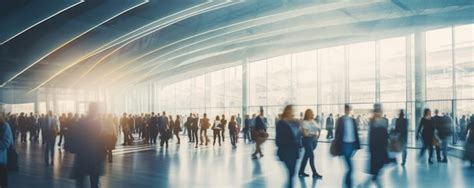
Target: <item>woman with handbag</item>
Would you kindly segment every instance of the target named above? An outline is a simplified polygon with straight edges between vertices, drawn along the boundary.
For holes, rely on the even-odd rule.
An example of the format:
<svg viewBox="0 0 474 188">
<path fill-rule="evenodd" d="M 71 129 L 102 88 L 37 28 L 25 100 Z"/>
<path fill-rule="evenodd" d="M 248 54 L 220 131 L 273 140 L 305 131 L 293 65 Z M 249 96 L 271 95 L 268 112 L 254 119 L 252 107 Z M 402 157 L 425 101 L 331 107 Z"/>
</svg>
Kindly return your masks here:
<svg viewBox="0 0 474 188">
<path fill-rule="evenodd" d="M 322 177 L 316 170 L 314 162 L 314 149 L 315 151 L 317 145 L 317 141 L 319 138 L 321 130 L 319 125 L 318 125 L 314 119 L 314 114 L 312 110 L 311 109 L 307 109 L 304 114 L 304 117 L 302 123 L 302 133 L 303 135 L 302 142 L 305 152 L 301 164 L 298 175 L 301 177 L 308 177 L 309 175 L 305 173 L 304 172 L 306 165 L 309 159 L 310 166 L 313 174 L 312 176 L 315 178 L 322 178 Z"/>
<path fill-rule="evenodd" d="M 299 150 L 301 146 L 301 140 L 302 136 L 300 124 L 294 117 L 294 111 L 292 105 L 287 105 L 284 109 L 282 117 L 276 124 L 276 133 L 275 142 L 278 148 L 277 155 L 279 158 L 285 165 L 288 171 L 288 187 L 293 187 L 293 178 L 295 174 L 296 166 L 297 159 L 299 158 Z"/>
<path fill-rule="evenodd" d="M 237 123 L 235 119 L 235 116 L 231 116 L 230 122 L 228 123 L 229 135 L 233 149 L 234 148 L 238 147 L 236 145 L 237 126 Z"/>
<path fill-rule="evenodd" d="M 221 129 L 221 125 L 220 116 L 216 116 L 216 121 L 215 119 L 214 123 L 212 127 L 213 133 L 213 147 L 216 143 L 216 138 L 218 138 L 218 143 L 220 147 L 221 145 L 221 135 L 220 133 Z"/>
<path fill-rule="evenodd" d="M 420 157 L 422 157 L 427 149 L 429 150 L 429 155 L 428 162 L 429 164 L 433 164 L 432 160 L 431 159 L 433 152 L 433 142 L 435 138 L 434 135 L 435 128 L 433 122 L 431 118 L 431 110 L 427 108 L 424 111 L 423 116 L 421 120 L 417 131 L 416 138 L 418 141 L 420 132 L 422 136 L 423 146 L 420 152 Z"/>
<path fill-rule="evenodd" d="M 253 140 L 256 142 L 256 147 L 255 151 L 252 155 L 252 159 L 257 159 L 257 154 L 260 154 L 260 158 L 264 156 L 261 150 L 261 145 L 265 142 L 269 135 L 268 134 L 266 131 L 266 119 L 264 116 L 264 112 L 262 107 L 260 110 L 260 114 L 255 119 L 255 125 L 252 129 Z"/>
<path fill-rule="evenodd" d="M 13 141 L 13 135 L 11 131 L 10 127 L 6 120 L 6 119 L 3 114 L 0 114 L 0 144 L 0 187 L 2 188 L 6 188 L 8 184 L 8 150 L 12 147 Z"/>
</svg>

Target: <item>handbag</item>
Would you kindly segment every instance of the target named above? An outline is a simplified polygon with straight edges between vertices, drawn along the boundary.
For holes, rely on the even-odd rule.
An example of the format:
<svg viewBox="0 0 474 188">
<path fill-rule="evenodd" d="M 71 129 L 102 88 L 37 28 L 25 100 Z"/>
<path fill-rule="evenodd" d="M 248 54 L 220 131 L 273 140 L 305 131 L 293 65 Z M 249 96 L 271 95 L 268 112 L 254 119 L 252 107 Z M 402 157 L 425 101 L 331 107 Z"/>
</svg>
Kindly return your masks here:
<svg viewBox="0 0 474 188">
<path fill-rule="evenodd" d="M 341 153 L 340 148 L 337 142 L 335 141 L 337 140 L 333 140 L 331 143 L 330 148 L 330 154 L 334 156 L 338 156 L 342 155 L 342 151 Z"/>
</svg>

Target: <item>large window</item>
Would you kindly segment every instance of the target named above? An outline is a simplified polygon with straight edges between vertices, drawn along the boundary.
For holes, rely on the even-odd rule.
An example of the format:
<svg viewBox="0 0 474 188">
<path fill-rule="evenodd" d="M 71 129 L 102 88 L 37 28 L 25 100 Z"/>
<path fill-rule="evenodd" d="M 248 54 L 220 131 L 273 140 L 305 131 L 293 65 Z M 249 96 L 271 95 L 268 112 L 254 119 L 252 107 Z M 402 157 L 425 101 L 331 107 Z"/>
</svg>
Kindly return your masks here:
<svg viewBox="0 0 474 188">
<path fill-rule="evenodd" d="M 279 105 L 290 104 L 294 103 L 292 93 L 290 86 L 291 80 L 291 55 L 279 56 L 281 57 L 272 58 L 267 61 L 268 79 L 268 86 L 267 84 L 268 92 L 268 105 Z"/>
<path fill-rule="evenodd" d="M 359 43 L 349 45 L 348 57 L 349 65 L 349 78 L 350 82 L 349 86 L 350 102 L 354 103 L 361 102 L 367 103 L 371 103 L 375 102 L 375 42 L 371 42 Z"/>
<path fill-rule="evenodd" d="M 453 94 L 452 89 L 452 37 L 451 28 L 445 28 L 443 29 L 435 30 L 426 32 L 426 89 L 427 87 L 426 95 L 428 100 L 439 99 L 451 99 Z"/>
<path fill-rule="evenodd" d="M 456 91 L 458 99 L 474 99 L 474 24 L 469 24 L 471 25 L 466 25 L 455 27 L 455 59 L 456 81 Z"/>
<path fill-rule="evenodd" d="M 399 101 L 405 101 L 406 95 L 406 48 L 405 37 L 396 38 L 386 39 L 380 41 L 380 97 L 382 102 Z"/>
<path fill-rule="evenodd" d="M 345 71 L 344 58 L 345 51 L 343 46 L 339 46 L 337 47 L 327 48 L 319 50 L 319 61 L 321 64 L 321 101 L 317 101 L 321 104 L 340 104 L 345 102 L 344 97 L 345 96 L 344 79 L 345 79 L 344 74 Z"/>
<path fill-rule="evenodd" d="M 250 63 L 249 88 L 249 99 L 250 106 L 266 106 L 267 104 L 267 64 L 265 60 L 264 61 L 260 61 L 252 63 Z"/>
</svg>

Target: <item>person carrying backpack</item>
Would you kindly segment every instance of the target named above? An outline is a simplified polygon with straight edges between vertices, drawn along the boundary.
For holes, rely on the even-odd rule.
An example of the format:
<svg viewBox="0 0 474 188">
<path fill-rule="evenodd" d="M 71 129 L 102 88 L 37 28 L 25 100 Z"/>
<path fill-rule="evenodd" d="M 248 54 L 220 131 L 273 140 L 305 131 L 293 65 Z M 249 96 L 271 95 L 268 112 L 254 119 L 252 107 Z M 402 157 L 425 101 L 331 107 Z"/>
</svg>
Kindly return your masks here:
<svg viewBox="0 0 474 188">
<path fill-rule="evenodd" d="M 2 114 L 0 114 L 0 166 L 0 188 L 6 188 L 8 184 L 8 150 L 9 150 L 13 143 L 13 136 L 9 125 Z"/>
</svg>

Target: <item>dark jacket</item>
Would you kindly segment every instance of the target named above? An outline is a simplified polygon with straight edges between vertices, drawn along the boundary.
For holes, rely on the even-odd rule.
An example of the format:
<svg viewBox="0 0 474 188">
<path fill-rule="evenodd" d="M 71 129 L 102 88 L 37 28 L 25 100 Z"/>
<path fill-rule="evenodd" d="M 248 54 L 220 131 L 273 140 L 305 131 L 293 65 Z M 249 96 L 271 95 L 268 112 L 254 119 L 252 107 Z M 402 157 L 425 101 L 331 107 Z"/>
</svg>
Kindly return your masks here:
<svg viewBox="0 0 474 188">
<path fill-rule="evenodd" d="M 343 138 L 344 130 L 344 123 L 343 118 L 345 116 L 339 117 L 336 122 L 336 126 L 335 137 L 334 142 L 335 140 L 336 147 L 338 147 L 338 151 L 342 151 Z M 355 150 L 357 150 L 361 148 L 360 146 L 359 135 L 358 137 L 357 123 L 355 119 L 353 118 L 351 118 L 353 122 L 354 128 L 355 137 L 355 141 L 353 144 L 354 151 Z"/>
<path fill-rule="evenodd" d="M 276 134 L 275 141 L 277 148 L 278 146 L 277 154 L 280 160 L 284 161 L 293 160 L 297 160 L 299 156 L 300 141 L 302 136 L 302 134 L 296 121 L 294 122 L 290 122 L 283 120 L 279 120 L 276 125 Z"/>
<path fill-rule="evenodd" d="M 398 118 L 396 121 L 396 126 L 394 131 L 398 133 L 399 133 L 401 142 L 404 144 L 408 143 L 407 142 L 408 136 L 408 120 L 406 118 L 400 119 L 402 118 Z"/>
<path fill-rule="evenodd" d="M 74 148 L 76 149 L 75 166 L 75 175 L 99 174 L 103 174 L 103 161 L 105 158 L 105 143 L 101 136 L 101 121 L 97 118 L 87 117 L 79 122 L 79 126 L 72 130 L 74 135 L 74 139 L 76 139 Z"/>
<path fill-rule="evenodd" d="M 423 142 L 425 145 L 431 145 L 433 142 L 435 128 L 432 119 L 427 120 L 429 119 L 422 118 L 419 125 L 417 133 L 417 135 L 419 135 L 421 131 L 422 134 Z"/>
</svg>

